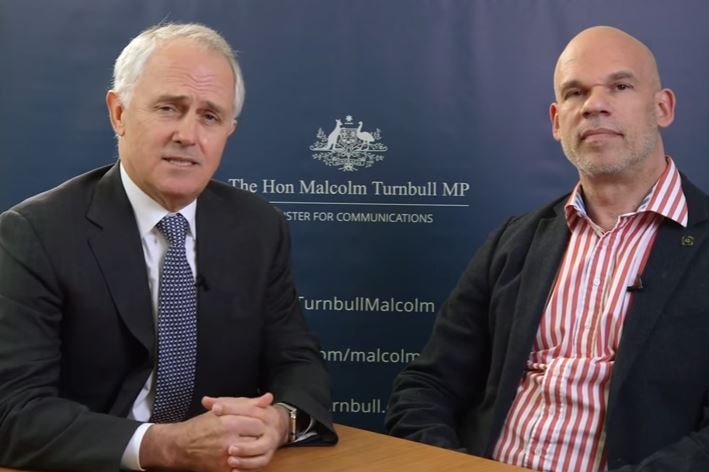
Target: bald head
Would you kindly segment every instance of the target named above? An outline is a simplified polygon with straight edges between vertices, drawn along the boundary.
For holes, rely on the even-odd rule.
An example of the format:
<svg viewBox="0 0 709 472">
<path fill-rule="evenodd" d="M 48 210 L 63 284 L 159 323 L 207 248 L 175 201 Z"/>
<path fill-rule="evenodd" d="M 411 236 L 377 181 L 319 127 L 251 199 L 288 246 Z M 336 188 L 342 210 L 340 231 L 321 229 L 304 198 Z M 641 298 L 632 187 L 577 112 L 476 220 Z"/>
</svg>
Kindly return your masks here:
<svg viewBox="0 0 709 472">
<path fill-rule="evenodd" d="M 594 26 L 580 32 L 569 42 L 559 57 L 554 70 L 554 89 L 557 100 L 564 81 L 568 76 L 569 70 L 582 61 L 588 62 L 601 60 L 608 65 L 616 64 L 619 69 L 633 69 L 627 71 L 641 76 L 649 83 L 654 90 L 659 90 L 661 86 L 657 65 L 653 54 L 647 46 L 636 38 L 621 30 L 610 26 Z"/>
<path fill-rule="evenodd" d="M 634 179 L 642 173 L 654 183 L 665 164 L 660 129 L 670 125 L 674 117 L 674 93 L 668 89 L 661 89 L 659 75 L 653 54 L 641 41 L 618 29 L 605 26 L 597 26 L 582 31 L 570 41 L 559 57 L 554 71 L 554 86 L 556 101 L 549 106 L 553 137 L 560 142 L 566 156 L 578 169 L 584 184 L 588 187 L 591 180 L 602 181 Z"/>
</svg>

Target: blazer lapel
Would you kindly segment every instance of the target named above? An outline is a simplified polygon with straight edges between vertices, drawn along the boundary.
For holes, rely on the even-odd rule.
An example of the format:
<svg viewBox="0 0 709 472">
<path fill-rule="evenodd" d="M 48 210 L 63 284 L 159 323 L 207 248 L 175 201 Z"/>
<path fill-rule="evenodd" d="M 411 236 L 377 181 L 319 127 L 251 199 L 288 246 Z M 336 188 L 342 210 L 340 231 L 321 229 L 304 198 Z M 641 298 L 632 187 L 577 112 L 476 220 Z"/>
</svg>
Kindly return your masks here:
<svg viewBox="0 0 709 472">
<path fill-rule="evenodd" d="M 257 229 L 245 227 L 238 217 L 240 209 L 232 202 L 224 202 L 221 196 L 208 185 L 197 200 L 196 219 L 197 230 L 196 253 L 197 259 L 198 309 L 200 314 L 198 328 L 202 334 L 224 329 L 218 323 L 229 317 L 234 308 L 234 299 L 242 293 L 243 280 L 238 279 L 243 273 L 242 261 L 236 255 L 240 250 L 234 251 L 233 247 L 241 243 L 241 236 L 250 234 Z M 205 337 L 205 344 L 210 341 Z"/>
<path fill-rule="evenodd" d="M 709 208 L 707 208 L 706 197 L 683 176 L 683 188 L 689 209 L 689 216 L 687 229 L 670 220 L 665 220 L 660 227 L 650 256 L 642 277 L 644 288 L 642 292 L 636 292 L 624 322 L 622 335 L 615 362 L 611 384 L 610 399 L 614 398 L 614 393 L 620 389 L 638 355 L 643 351 L 658 318 L 668 304 L 672 302 L 672 296 L 684 273 L 692 262 L 697 249 L 701 247 L 707 238 L 707 228 L 698 228 L 698 224 L 706 222 L 709 217 Z"/>
<path fill-rule="evenodd" d="M 225 348 L 232 353 L 240 348 L 239 344 L 223 345 L 224 329 L 233 329 L 224 320 L 229 318 L 233 312 L 232 299 L 240 291 L 238 281 L 234 279 L 235 268 L 230 268 L 230 264 L 234 262 L 229 255 L 229 246 L 236 242 L 231 239 L 234 234 L 233 229 L 234 208 L 221 201 L 219 196 L 212 191 L 208 185 L 197 200 L 196 218 L 197 234 L 196 246 L 198 297 L 198 341 L 197 374 L 195 380 L 195 391 L 189 411 L 192 415 L 203 411 L 200 401 L 201 393 L 215 395 L 215 372 L 220 371 L 214 366 L 230 364 L 223 356 Z"/>
<path fill-rule="evenodd" d="M 154 353 L 154 325 L 144 256 L 140 237 L 132 208 L 121 183 L 118 165 L 114 165 L 98 183 L 93 198 L 88 207 L 87 218 L 95 224 L 88 236 L 88 243 L 94 254 L 104 276 L 114 304 L 129 330 L 149 352 L 151 359 Z"/>
<path fill-rule="evenodd" d="M 229 309 L 227 305 L 229 296 L 237 289 L 238 285 L 231 278 L 234 271 L 229 269 L 229 262 L 224 245 L 232 243 L 228 239 L 231 232 L 231 214 L 223 214 L 224 205 L 220 205 L 219 199 L 207 187 L 200 196 L 198 200 L 196 214 L 196 224 L 198 228 L 196 246 L 197 260 L 198 308 L 200 314 L 198 328 L 200 336 L 213 328 L 220 329 L 211 325 L 212 319 L 218 314 L 226 313 Z M 223 293 L 225 286 L 228 293 Z"/>
<path fill-rule="evenodd" d="M 499 431 L 513 400 L 532 348 L 543 312 L 563 255 L 568 243 L 569 232 L 563 212 L 564 200 L 553 208 L 556 215 L 539 221 L 524 262 L 514 313 L 514 320 L 511 328 L 499 390 L 500 401 L 498 402 L 495 428 Z"/>
</svg>

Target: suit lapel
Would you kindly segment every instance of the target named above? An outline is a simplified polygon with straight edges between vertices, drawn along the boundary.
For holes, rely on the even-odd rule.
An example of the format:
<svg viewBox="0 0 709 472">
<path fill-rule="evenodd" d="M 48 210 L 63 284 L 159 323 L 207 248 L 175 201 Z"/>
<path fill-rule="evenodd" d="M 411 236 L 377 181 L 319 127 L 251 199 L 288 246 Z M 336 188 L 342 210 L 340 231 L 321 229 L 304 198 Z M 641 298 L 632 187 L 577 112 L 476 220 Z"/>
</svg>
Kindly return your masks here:
<svg viewBox="0 0 709 472">
<path fill-rule="evenodd" d="M 114 304 L 128 329 L 147 350 L 152 358 L 154 353 L 154 325 L 144 256 L 140 237 L 132 208 L 121 183 L 118 165 L 114 165 L 96 185 L 95 193 L 88 207 L 87 217 L 94 225 L 88 236 L 88 243 L 101 269 Z"/>
<path fill-rule="evenodd" d="M 235 289 L 234 281 L 229 280 L 231 272 L 225 246 L 219 242 L 227 242 L 230 229 L 231 214 L 221 215 L 219 200 L 207 187 L 198 200 L 196 213 L 197 237 L 197 276 L 199 288 L 198 296 L 199 328 L 204 328 L 207 321 L 203 315 L 207 313 L 223 313 L 225 309 L 221 287 L 230 287 L 230 291 Z"/>
<path fill-rule="evenodd" d="M 196 218 L 197 232 L 196 251 L 199 292 L 198 293 L 198 307 L 200 315 L 199 326 L 214 328 L 203 314 L 209 314 L 209 318 L 218 318 L 233 309 L 232 303 L 235 297 L 240 294 L 243 281 L 239 280 L 239 274 L 243 274 L 243 261 L 234 254 L 241 252 L 233 250 L 234 245 L 239 245 L 242 241 L 241 237 L 256 231 L 254 227 L 246 228 L 239 217 L 240 208 L 233 202 L 224 201 L 221 196 L 208 185 L 197 200 Z"/>
<path fill-rule="evenodd" d="M 554 218 L 543 219 L 539 223 L 529 249 L 521 276 L 519 295 L 515 308 L 515 320 L 511 331 L 509 353 L 510 359 L 527 359 L 537 333 L 541 317 L 563 255 L 568 243 L 569 233 L 564 217 L 560 215 Z M 519 379 L 514 380 L 518 383 Z"/>
<path fill-rule="evenodd" d="M 198 295 L 198 341 L 197 374 L 195 380 L 195 391 L 190 408 L 190 413 L 195 414 L 203 411 L 200 401 L 201 394 L 214 394 L 214 373 L 220 370 L 214 366 L 230 364 L 224 356 L 224 349 L 229 349 L 231 353 L 239 349 L 239 344 L 224 346 L 224 330 L 233 328 L 226 321 L 233 311 L 232 299 L 239 291 L 239 283 L 234 278 L 235 270 L 229 266 L 235 262 L 231 259 L 229 247 L 233 244 L 233 228 L 234 206 L 225 204 L 208 185 L 197 200 L 196 218 L 197 234 L 196 247 Z"/>
<path fill-rule="evenodd" d="M 214 241 L 221 241 L 226 230 L 225 226 L 219 227 L 216 222 L 224 223 L 226 218 L 219 218 L 220 206 L 217 198 L 207 187 L 198 199 L 196 213 L 197 238 L 196 245 L 198 280 L 200 286 L 199 299 L 200 313 L 203 307 L 207 309 L 211 299 L 210 294 L 212 286 L 216 284 L 218 277 L 224 276 L 219 269 L 224 263 L 224 248 Z"/>
<path fill-rule="evenodd" d="M 644 288 L 643 292 L 636 292 L 623 326 L 623 331 L 615 362 L 611 384 L 610 399 L 614 398 L 615 394 L 621 387 L 638 355 L 643 351 L 658 318 L 672 298 L 675 289 L 695 256 L 696 250 L 702 246 L 707 238 L 706 224 L 703 228 L 697 227 L 701 223 L 705 223 L 709 216 L 706 197 L 683 176 L 683 188 L 689 209 L 689 220 L 686 228 L 670 220 L 665 220 L 660 227 L 650 256 L 642 277 Z"/>
<path fill-rule="evenodd" d="M 501 400 L 498 402 L 497 427 L 501 428 L 519 385 L 537 333 L 542 315 L 560 263 L 568 243 L 569 233 L 563 213 L 564 200 L 554 208 L 555 216 L 540 220 L 525 259 L 521 275 L 520 285 L 514 311 L 514 320 L 511 328 L 499 390 Z"/>
</svg>

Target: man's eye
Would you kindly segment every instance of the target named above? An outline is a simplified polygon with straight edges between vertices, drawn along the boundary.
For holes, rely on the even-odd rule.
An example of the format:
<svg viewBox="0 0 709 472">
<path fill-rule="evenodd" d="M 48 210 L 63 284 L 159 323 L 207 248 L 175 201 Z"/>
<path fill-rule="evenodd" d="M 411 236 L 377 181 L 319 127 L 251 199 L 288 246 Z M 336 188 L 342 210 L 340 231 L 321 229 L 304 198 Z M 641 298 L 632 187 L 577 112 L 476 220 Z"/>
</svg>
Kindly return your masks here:
<svg viewBox="0 0 709 472">
<path fill-rule="evenodd" d="M 160 111 L 163 112 L 172 112 L 176 111 L 176 108 L 174 106 L 170 105 L 160 105 L 156 108 Z"/>
<path fill-rule="evenodd" d="M 203 118 L 206 122 L 211 123 L 216 123 L 220 122 L 220 120 L 218 116 L 214 114 L 210 113 L 205 113 L 204 115 L 203 113 Z"/>
<path fill-rule="evenodd" d="M 565 98 L 572 98 L 577 97 L 581 95 L 581 91 L 577 89 L 575 89 L 567 91 Z"/>
<path fill-rule="evenodd" d="M 625 83 L 618 83 L 620 84 L 616 84 L 616 89 L 621 91 L 630 89 L 633 87 L 629 84 Z"/>
</svg>

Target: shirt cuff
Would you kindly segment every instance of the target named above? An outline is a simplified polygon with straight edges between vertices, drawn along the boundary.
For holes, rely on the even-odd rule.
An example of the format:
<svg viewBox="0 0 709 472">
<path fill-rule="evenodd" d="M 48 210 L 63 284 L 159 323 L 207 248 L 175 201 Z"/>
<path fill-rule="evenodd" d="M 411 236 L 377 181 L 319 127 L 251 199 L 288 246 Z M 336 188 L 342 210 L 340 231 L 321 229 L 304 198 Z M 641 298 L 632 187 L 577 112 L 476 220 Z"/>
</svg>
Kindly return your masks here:
<svg viewBox="0 0 709 472">
<path fill-rule="evenodd" d="M 307 415 L 309 423 L 305 429 L 296 429 L 295 439 L 289 439 L 286 444 L 294 444 L 305 440 L 316 435 L 317 435 L 317 431 L 314 429 L 316 422 L 314 418 L 308 414 L 303 411 L 287 403 L 283 402 L 278 402 L 274 405 L 281 405 L 288 410 L 297 409 L 299 415 Z"/>
<path fill-rule="evenodd" d="M 144 471 L 140 464 L 139 457 L 140 448 L 144 436 L 152 423 L 142 423 L 135 431 L 125 449 L 121 459 L 121 469 L 136 471 Z"/>
<path fill-rule="evenodd" d="M 294 444 L 305 440 L 318 434 L 316 430 L 314 429 L 316 422 L 312 416 L 309 416 L 309 424 L 305 430 L 301 432 L 296 432 L 296 439 L 290 444 Z"/>
</svg>

